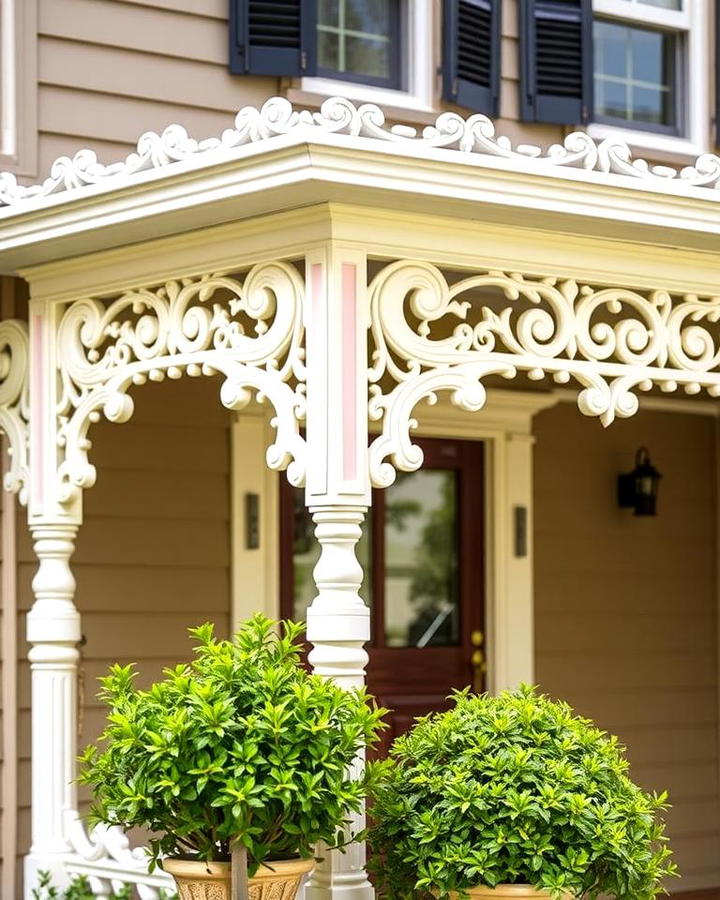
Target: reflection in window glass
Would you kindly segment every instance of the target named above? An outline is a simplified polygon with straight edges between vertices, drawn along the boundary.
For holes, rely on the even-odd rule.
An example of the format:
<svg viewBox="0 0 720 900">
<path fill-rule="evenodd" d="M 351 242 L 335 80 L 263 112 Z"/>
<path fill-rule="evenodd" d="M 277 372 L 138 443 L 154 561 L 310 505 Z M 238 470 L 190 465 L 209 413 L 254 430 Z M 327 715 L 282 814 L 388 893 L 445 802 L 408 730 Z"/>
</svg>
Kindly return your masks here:
<svg viewBox="0 0 720 900">
<path fill-rule="evenodd" d="M 594 45 L 595 55 L 595 109 L 597 117 L 645 125 L 673 128 L 676 124 L 675 108 L 676 50 L 676 36 L 668 32 L 634 27 L 607 21 L 596 21 Z"/>
<path fill-rule="evenodd" d="M 637 0 L 642 4 L 670 10 L 674 10 L 679 11 L 683 9 L 683 4 L 682 0 Z"/>
<path fill-rule="evenodd" d="M 317 61 L 319 74 L 364 82 L 394 86 L 399 50 L 397 45 L 398 33 L 399 0 L 319 0 L 317 30 Z"/>
<path fill-rule="evenodd" d="M 385 638 L 387 646 L 403 647 L 457 644 L 459 635 L 457 536 L 457 484 L 455 472 L 442 470 L 422 470 L 415 473 L 399 474 L 395 484 L 386 490 L 385 543 Z"/>
<path fill-rule="evenodd" d="M 313 578 L 313 570 L 320 556 L 320 547 L 314 535 L 314 524 L 304 502 L 304 489 L 294 489 L 293 497 L 293 619 L 297 621 L 305 621 L 307 609 L 317 594 Z M 360 594 L 367 604 L 370 600 L 369 571 L 370 556 L 369 543 L 370 521 L 363 526 L 363 534 L 357 546 L 357 557 L 365 574 Z"/>
</svg>

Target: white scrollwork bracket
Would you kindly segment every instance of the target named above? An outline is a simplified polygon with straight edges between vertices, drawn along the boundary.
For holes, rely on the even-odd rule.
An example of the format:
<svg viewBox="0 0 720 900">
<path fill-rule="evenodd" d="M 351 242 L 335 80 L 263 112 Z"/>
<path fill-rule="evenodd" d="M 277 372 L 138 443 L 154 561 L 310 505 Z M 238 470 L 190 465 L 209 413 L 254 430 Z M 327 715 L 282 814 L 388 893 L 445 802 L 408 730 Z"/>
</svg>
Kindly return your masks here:
<svg viewBox="0 0 720 900">
<path fill-rule="evenodd" d="M 668 393 L 682 387 L 688 395 L 705 390 L 713 397 L 720 396 L 720 296 L 704 298 L 688 294 L 676 297 L 663 290 L 640 292 L 627 288 L 580 285 L 573 279 L 525 277 L 521 274 L 487 270 L 451 284 L 435 265 L 401 260 L 386 266 L 370 284 L 371 326 L 375 348 L 370 373 L 369 415 L 384 426 L 370 448 L 371 477 L 375 486 L 386 487 L 394 481 L 396 468 L 411 472 L 422 464 L 422 450 L 411 440 L 414 407 L 423 399 L 435 402 L 438 391 L 450 391 L 453 404 L 474 411 L 486 403 L 482 379 L 492 374 L 512 379 L 520 370 L 535 382 L 550 377 L 561 386 L 573 380 L 581 386 L 577 402 L 584 415 L 597 416 L 606 427 L 616 418 L 632 416 L 638 409 L 636 390 L 646 391 L 655 386 Z"/>
<path fill-rule="evenodd" d="M 87 458 L 90 445 L 87 435 L 90 424 L 104 416 L 112 422 L 127 422 L 135 408 L 128 389 L 152 381 L 219 374 L 225 376 L 220 393 L 222 403 L 231 410 L 243 409 L 254 396 L 261 402 L 268 400 L 276 412 L 272 422 L 277 434 L 265 457 L 272 469 L 287 468 L 288 478 L 293 485 L 302 485 L 305 471 L 304 442 L 299 429 L 306 409 L 302 313 L 304 283 L 296 269 L 282 261 L 257 265 L 241 280 L 221 274 L 167 282 L 158 288 L 130 290 L 107 304 L 95 299 L 78 299 L 65 310 L 58 328 L 58 355 L 62 389 L 59 411 L 58 439 L 64 457 L 58 469 L 58 499 L 61 504 L 71 502 L 80 490 L 95 484 L 96 470 Z"/>
<path fill-rule="evenodd" d="M 7 320 L 0 323 L 0 429 L 6 436 L 10 461 L 4 480 L 4 489 L 18 493 L 21 503 L 27 503 L 28 467 L 28 428 L 29 414 L 28 391 L 28 332 L 26 323 L 16 320 Z"/>
<path fill-rule="evenodd" d="M 142 847 L 132 848 L 126 834 L 117 826 L 96 825 L 88 835 L 82 819 L 76 810 L 68 810 L 65 815 L 67 831 L 72 850 L 65 861 L 68 872 L 72 875 L 84 875 L 89 879 L 94 895 L 100 898 L 115 896 L 114 891 L 127 885 L 133 885 L 140 900 L 157 900 L 161 897 L 175 894 L 174 883 L 171 877 L 161 870 L 150 874 L 148 870 L 149 858 L 147 850 Z"/>
</svg>

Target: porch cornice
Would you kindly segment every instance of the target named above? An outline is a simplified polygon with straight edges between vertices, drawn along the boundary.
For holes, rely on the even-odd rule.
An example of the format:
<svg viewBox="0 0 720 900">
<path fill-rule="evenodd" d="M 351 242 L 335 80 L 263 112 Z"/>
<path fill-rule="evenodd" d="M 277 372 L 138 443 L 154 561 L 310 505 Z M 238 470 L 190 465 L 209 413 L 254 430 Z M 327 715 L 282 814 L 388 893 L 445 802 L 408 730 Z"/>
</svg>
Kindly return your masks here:
<svg viewBox="0 0 720 900">
<path fill-rule="evenodd" d="M 21 269 L 102 250 L 324 202 L 349 204 L 433 216 L 440 210 L 444 219 L 469 220 L 561 233 L 716 252 L 720 233 L 720 159 L 707 155 L 681 173 L 632 160 L 626 148 L 606 142 L 598 146 L 587 135 L 575 134 L 543 156 L 538 148 L 513 148 L 495 135 L 488 120 L 449 118 L 420 138 L 393 129 L 367 126 L 367 114 L 344 101 L 334 101 L 364 120 L 340 127 L 335 120 L 313 118 L 310 113 L 283 112 L 294 124 L 268 126 L 264 111 L 252 111 L 258 118 L 251 136 L 237 130 L 220 140 L 195 143 L 185 136 L 187 149 L 170 154 L 167 146 L 151 151 L 141 167 L 139 153 L 113 168 L 89 160 L 65 160 L 53 168 L 55 179 L 31 191 L 0 181 L 0 191 L 7 205 L 0 207 L 0 272 L 14 274 Z M 242 124 L 247 133 L 249 112 Z"/>
</svg>

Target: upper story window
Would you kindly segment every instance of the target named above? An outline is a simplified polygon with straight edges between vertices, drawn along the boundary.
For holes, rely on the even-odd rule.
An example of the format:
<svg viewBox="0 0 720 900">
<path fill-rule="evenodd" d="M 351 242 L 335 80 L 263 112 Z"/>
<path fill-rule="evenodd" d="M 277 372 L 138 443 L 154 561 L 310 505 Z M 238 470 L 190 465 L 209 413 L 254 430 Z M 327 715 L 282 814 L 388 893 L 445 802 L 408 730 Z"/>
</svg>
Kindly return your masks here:
<svg viewBox="0 0 720 900">
<path fill-rule="evenodd" d="M 687 124 L 684 120 L 684 89 L 690 19 L 686 8 L 688 0 L 601 0 L 595 3 L 594 42 L 594 121 L 677 135 L 683 134 Z"/>
<path fill-rule="evenodd" d="M 316 26 L 317 60 L 317 74 L 324 77 L 396 89 L 401 89 L 401 19 L 400 0 L 319 0 Z"/>
<path fill-rule="evenodd" d="M 230 71 L 239 74 L 293 78 L 287 96 L 302 90 L 304 103 L 308 92 L 322 96 L 343 95 L 354 101 L 427 112 L 434 112 L 438 62 L 443 61 L 443 97 L 482 112 L 495 114 L 499 88 L 500 0 L 416 0 L 243 0 L 230 0 Z M 441 60 L 437 58 L 434 38 L 440 9 L 443 13 L 443 46 Z M 460 38 L 464 35 L 479 50 L 470 54 Z"/>
<path fill-rule="evenodd" d="M 588 124 L 588 131 L 598 139 L 616 136 L 643 150 L 694 155 L 707 151 L 710 121 L 707 34 L 710 22 L 709 0 L 521 0 L 521 112 L 523 120 L 570 125 Z"/>
</svg>

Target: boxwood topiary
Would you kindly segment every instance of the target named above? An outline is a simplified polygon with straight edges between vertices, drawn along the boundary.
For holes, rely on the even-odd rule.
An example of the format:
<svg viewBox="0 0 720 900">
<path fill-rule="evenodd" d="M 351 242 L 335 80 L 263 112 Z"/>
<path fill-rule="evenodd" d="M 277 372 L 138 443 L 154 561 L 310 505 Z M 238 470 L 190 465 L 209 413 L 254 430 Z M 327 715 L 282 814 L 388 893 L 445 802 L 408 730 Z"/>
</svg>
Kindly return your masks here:
<svg viewBox="0 0 720 900">
<path fill-rule="evenodd" d="M 349 810 L 359 810 L 364 796 L 364 783 L 348 779 L 348 769 L 362 746 L 375 742 L 383 711 L 370 706 L 363 691 L 344 691 L 333 682 L 308 674 L 300 662 L 302 624 L 276 623 L 258 614 L 243 626 L 232 641 L 214 639 L 212 625 L 206 624 L 190 631 L 198 643 L 194 662 L 164 671 L 165 678 L 146 690 L 135 689 L 133 666 L 114 666 L 102 682 L 101 697 L 110 708 L 108 724 L 98 747 L 90 746 L 81 759 L 81 781 L 93 789 L 92 819 L 124 827 L 141 826 L 157 835 L 150 842 L 153 865 L 161 855 L 210 860 L 228 860 L 231 842 L 238 838 L 247 848 L 250 876 L 264 860 L 311 856 L 316 841 L 332 843 Z"/>
<path fill-rule="evenodd" d="M 494 697 L 457 693 L 451 711 L 420 718 L 409 733 L 394 740 L 389 760 L 375 764 L 369 843 L 375 853 L 374 870 L 379 887 L 390 897 L 409 897 L 417 891 L 430 890 L 440 896 L 481 885 L 530 884 L 559 896 L 564 892 L 576 897 L 596 898 L 601 894 L 629 900 L 649 900 L 662 891 L 662 879 L 674 873 L 659 812 L 667 808 L 666 796 L 645 793 L 628 778 L 624 748 L 588 720 L 574 715 L 568 704 L 552 701 L 529 686 Z"/>
</svg>

